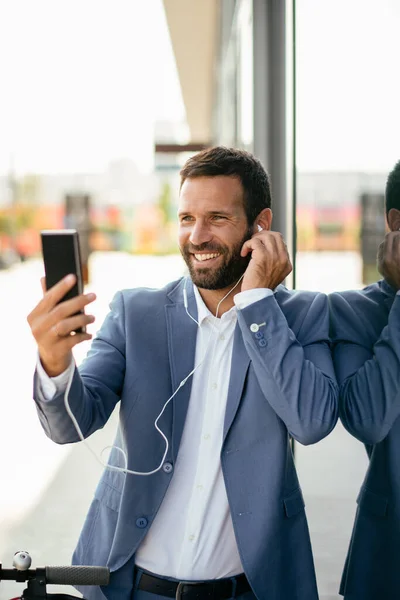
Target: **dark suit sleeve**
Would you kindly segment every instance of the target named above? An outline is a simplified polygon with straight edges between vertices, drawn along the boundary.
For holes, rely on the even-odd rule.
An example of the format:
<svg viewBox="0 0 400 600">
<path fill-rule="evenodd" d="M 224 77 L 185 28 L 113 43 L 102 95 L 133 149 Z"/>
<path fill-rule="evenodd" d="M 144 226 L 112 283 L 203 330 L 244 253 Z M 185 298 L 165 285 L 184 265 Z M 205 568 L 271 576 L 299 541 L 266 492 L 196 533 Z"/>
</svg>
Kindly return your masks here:
<svg viewBox="0 0 400 600">
<path fill-rule="evenodd" d="M 299 292 L 299 301 L 293 300 L 291 310 L 296 327 L 297 338 L 290 326 L 274 295 L 270 296 L 238 311 L 238 319 L 247 351 L 251 360 L 261 389 L 270 405 L 285 424 L 292 437 L 303 444 L 315 443 L 329 434 L 336 424 L 338 416 L 338 389 L 336 383 L 329 342 L 329 317 L 327 297 L 322 294 L 313 295 Z M 258 331 L 252 331 L 252 325 L 263 323 Z"/>
<path fill-rule="evenodd" d="M 125 373 L 125 316 L 123 296 L 119 291 L 111 303 L 111 309 L 91 346 L 89 353 L 79 369 L 75 370 L 68 398 L 70 408 L 85 438 L 105 425 L 120 397 Z M 51 401 L 42 401 L 36 396 L 36 384 L 34 394 L 40 421 L 47 435 L 55 442 L 61 444 L 75 442 L 81 440 L 71 419 L 67 412 L 64 401 L 64 393 L 57 394 Z"/>
<path fill-rule="evenodd" d="M 396 296 L 389 314 L 387 323 L 371 342 L 371 320 L 376 320 L 376 303 L 355 292 L 344 295 L 336 293 L 330 296 L 332 335 L 334 346 L 334 362 L 340 389 L 340 417 L 347 430 L 354 436 L 365 444 L 375 444 L 383 440 L 389 432 L 394 422 L 400 416 L 400 298 Z M 382 306 L 381 313 L 386 309 Z"/>
</svg>

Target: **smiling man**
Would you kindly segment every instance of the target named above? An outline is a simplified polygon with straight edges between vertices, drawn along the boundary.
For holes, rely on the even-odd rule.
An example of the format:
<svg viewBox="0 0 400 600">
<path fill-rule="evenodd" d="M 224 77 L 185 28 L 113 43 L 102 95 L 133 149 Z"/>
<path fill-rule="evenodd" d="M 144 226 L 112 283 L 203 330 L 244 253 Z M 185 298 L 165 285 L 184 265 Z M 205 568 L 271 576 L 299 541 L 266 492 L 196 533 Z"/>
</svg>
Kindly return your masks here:
<svg viewBox="0 0 400 600">
<path fill-rule="evenodd" d="M 188 267 L 191 279 L 196 286 L 205 290 L 224 290 L 239 280 L 248 265 L 250 257 L 241 255 L 244 243 L 252 237 L 253 231 L 244 218 L 243 191 L 241 182 L 238 178 L 219 175 L 213 177 L 203 176 L 186 178 L 184 168 L 182 172 L 183 183 L 181 189 L 179 213 L 179 244 L 184 259 Z M 269 229 L 271 221 L 271 210 L 262 208 L 259 220 L 265 221 L 265 228 Z"/>
<path fill-rule="evenodd" d="M 89 589 L 87 598 L 121 600 L 160 600 L 165 598 L 267 600 L 317 600 L 318 596 L 304 504 L 291 453 L 289 435 L 304 444 L 316 443 L 332 430 L 337 420 L 337 391 L 329 347 L 327 298 L 322 294 L 289 291 L 281 284 L 292 268 L 282 235 L 271 231 L 272 218 L 269 179 L 260 162 L 247 152 L 216 146 L 192 157 L 182 169 L 179 208 L 179 246 L 190 273 L 160 290 L 139 289 L 119 291 L 83 365 L 76 370 L 70 348 L 88 337 L 69 333 L 92 320 L 89 315 L 73 316 L 93 300 L 88 295 L 57 304 L 72 283 L 64 280 L 47 292 L 28 318 L 40 351 L 34 388 L 39 417 L 48 436 L 58 443 L 79 442 L 78 434 L 65 408 L 64 395 L 69 380 L 69 405 L 85 437 L 104 425 L 116 404 L 120 402 L 120 424 L 109 468 L 104 470 L 73 558 L 76 564 L 108 565 L 112 573 L 109 587 Z M 127 458 L 126 468 L 118 448 L 123 448 Z M 156 431 L 155 424 L 163 431 L 165 439 Z"/>
</svg>

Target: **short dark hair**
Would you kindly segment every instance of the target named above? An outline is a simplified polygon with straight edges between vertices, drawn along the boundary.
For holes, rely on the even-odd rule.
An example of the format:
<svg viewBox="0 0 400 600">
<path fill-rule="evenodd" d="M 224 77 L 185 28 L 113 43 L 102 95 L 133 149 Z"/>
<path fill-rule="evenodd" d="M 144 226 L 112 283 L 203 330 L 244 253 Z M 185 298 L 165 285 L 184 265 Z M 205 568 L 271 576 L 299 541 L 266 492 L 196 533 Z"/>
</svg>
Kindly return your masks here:
<svg viewBox="0 0 400 600">
<path fill-rule="evenodd" d="M 228 176 L 233 176 L 240 179 L 244 192 L 244 206 L 249 226 L 253 224 L 260 212 L 266 208 L 271 208 L 271 195 L 269 177 L 260 161 L 247 151 L 220 146 L 204 149 L 187 160 L 180 173 L 182 186 L 186 179 L 199 177 Z"/>
<path fill-rule="evenodd" d="M 385 207 L 386 215 L 387 217 L 389 212 L 392 208 L 400 210 L 400 159 L 395 165 L 389 174 L 387 180 L 386 184 L 385 197 Z"/>
</svg>

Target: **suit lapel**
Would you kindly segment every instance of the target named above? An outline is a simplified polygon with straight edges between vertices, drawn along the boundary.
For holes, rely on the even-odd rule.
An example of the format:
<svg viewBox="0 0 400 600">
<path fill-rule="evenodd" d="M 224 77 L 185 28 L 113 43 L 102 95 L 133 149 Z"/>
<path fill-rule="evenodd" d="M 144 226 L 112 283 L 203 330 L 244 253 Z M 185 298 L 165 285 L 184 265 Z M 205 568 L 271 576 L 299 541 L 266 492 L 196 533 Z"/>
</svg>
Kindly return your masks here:
<svg viewBox="0 0 400 600">
<path fill-rule="evenodd" d="M 183 302 L 183 295 L 184 279 L 169 296 L 173 303 L 165 306 L 167 330 L 169 361 L 171 373 L 172 390 L 171 395 L 178 388 L 181 382 L 187 377 L 194 367 L 197 332 L 198 327 L 187 314 Z M 191 376 L 174 397 L 171 402 L 173 407 L 172 442 L 172 451 L 173 459 L 176 460 L 188 408 L 193 378 Z M 188 282 L 187 286 L 188 310 L 191 316 L 197 319 L 197 308 L 192 284 Z"/>
<path fill-rule="evenodd" d="M 225 441 L 226 436 L 232 424 L 239 406 L 243 391 L 243 388 L 250 362 L 250 359 L 246 350 L 240 328 L 238 324 L 236 324 L 234 339 L 231 365 L 230 378 L 224 424 L 223 441 Z"/>
</svg>

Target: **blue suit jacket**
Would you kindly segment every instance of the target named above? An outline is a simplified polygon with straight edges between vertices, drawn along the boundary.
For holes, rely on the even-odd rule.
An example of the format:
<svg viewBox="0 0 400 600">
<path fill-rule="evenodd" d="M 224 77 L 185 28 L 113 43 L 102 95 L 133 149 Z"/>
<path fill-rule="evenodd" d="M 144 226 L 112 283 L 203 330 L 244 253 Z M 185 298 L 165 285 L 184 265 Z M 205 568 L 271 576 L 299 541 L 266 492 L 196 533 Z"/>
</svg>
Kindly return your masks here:
<svg viewBox="0 0 400 600">
<path fill-rule="evenodd" d="M 400 412 L 400 299 L 386 281 L 381 281 L 362 290 L 334 294 L 330 296 L 334 362 L 340 386 L 340 417 L 347 430 L 367 446 L 370 462 L 357 502 L 358 506 L 352 537 L 342 580 L 341 591 L 347 600 L 397 600 L 400 596 L 400 424 Z"/>
<path fill-rule="evenodd" d="M 238 312 L 221 453 L 221 461 L 236 538 L 245 572 L 259 600 L 317 600 L 317 594 L 313 562 L 303 501 L 289 443 L 289 433 L 302 444 L 315 443 L 331 431 L 337 420 L 337 391 L 328 338 L 329 319 L 327 298 L 322 293 L 290 292 L 281 285 L 276 293 Z M 70 394 L 70 405 L 86 437 L 105 424 L 116 404 L 120 401 L 120 423 L 116 444 L 124 448 L 129 457 L 128 468 L 148 472 L 156 467 L 164 451 L 164 442 L 154 429 L 154 421 L 167 399 L 193 368 L 198 327 L 186 314 L 183 302 L 183 279 L 160 290 L 138 289 L 118 293 L 83 365 L 75 372 Z M 146 478 L 105 470 L 90 508 L 74 557 L 74 563 L 108 565 L 113 574 L 111 588 L 104 588 L 104 594 L 114 600 L 129 598 L 133 569 L 124 569 L 146 534 L 160 506 L 173 474 L 170 469 Z M 167 460 L 173 467 L 177 457 L 191 390 L 190 378 L 167 408 L 159 423 L 171 442 Z M 76 442 L 78 437 L 63 405 L 63 395 L 45 403 L 38 402 L 38 413 L 46 433 L 57 443 Z M 190 315 L 198 315 L 193 288 L 191 282 L 187 287 Z M 262 337 L 251 331 L 250 324 L 263 322 Z M 122 466 L 120 452 L 112 451 L 111 464 Z M 84 592 L 90 598 L 102 598 L 100 591 Z"/>
</svg>

